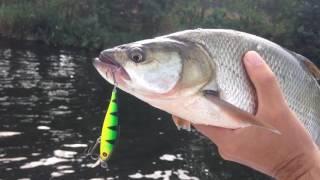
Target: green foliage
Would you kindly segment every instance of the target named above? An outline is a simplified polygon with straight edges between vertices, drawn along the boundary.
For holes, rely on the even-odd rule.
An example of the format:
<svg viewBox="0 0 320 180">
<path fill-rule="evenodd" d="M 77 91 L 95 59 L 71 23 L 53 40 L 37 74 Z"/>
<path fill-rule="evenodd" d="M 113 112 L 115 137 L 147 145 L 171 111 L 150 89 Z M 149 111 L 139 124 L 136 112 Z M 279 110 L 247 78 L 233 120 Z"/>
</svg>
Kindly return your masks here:
<svg viewBox="0 0 320 180">
<path fill-rule="evenodd" d="M 313 59 L 311 60 L 317 61 L 317 64 L 320 64 L 320 57 L 319 59 L 320 51 L 320 16 L 320 1 L 318 0 L 306 0 L 299 4 L 300 8 L 297 14 L 297 20 L 295 23 L 295 33 L 296 37 L 295 42 L 295 48 L 300 51 L 305 53 L 309 55 L 307 56 Z"/>
<path fill-rule="evenodd" d="M 36 39 L 54 45 L 63 45 L 94 48 L 94 49 L 151 37 L 156 35 L 168 33 L 183 29 L 198 28 L 227 28 L 240 30 L 259 35 L 274 41 L 291 49 L 309 53 L 312 58 L 320 53 L 316 47 L 320 47 L 320 11 L 320 0 L 314 0 L 222 0 L 119 0 L 115 1 L 107 0 L 1 0 L 0 5 L 0 33 L 7 36 L 25 39 Z"/>
</svg>

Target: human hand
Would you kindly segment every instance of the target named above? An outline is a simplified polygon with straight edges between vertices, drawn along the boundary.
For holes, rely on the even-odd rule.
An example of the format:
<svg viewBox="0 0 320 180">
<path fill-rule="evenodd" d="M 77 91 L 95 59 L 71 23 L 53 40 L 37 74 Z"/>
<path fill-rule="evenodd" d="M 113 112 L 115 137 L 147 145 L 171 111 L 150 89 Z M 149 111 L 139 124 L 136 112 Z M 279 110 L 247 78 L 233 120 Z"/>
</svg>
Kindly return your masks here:
<svg viewBox="0 0 320 180">
<path fill-rule="evenodd" d="M 318 147 L 314 143 L 311 137 L 293 112 L 289 108 L 282 93 L 275 76 L 269 67 L 257 53 L 253 51 L 248 51 L 244 57 L 244 63 L 248 74 L 257 92 L 258 104 L 258 109 L 255 118 L 260 121 L 271 125 L 276 129 L 280 131 L 280 135 L 265 129 L 253 126 L 246 128 L 242 128 L 234 130 L 204 125 L 194 125 L 196 129 L 213 141 L 218 147 L 219 153 L 224 159 L 237 162 L 248 166 L 274 177 L 278 179 L 295 179 L 302 178 L 308 174 L 316 168 L 319 168 L 317 171 L 320 172 L 320 154 Z"/>
</svg>

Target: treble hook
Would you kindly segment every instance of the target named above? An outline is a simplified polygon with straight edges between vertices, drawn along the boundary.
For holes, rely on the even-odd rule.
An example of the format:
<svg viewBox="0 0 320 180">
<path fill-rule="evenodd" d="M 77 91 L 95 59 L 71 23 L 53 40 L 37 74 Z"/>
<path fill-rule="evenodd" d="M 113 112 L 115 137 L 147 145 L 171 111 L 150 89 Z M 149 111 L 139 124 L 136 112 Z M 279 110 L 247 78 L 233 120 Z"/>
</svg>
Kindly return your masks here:
<svg viewBox="0 0 320 180">
<path fill-rule="evenodd" d="M 100 155 L 94 154 L 94 152 L 97 148 L 100 143 L 101 138 L 100 137 L 98 138 L 97 139 L 94 145 L 91 149 L 89 149 L 86 155 L 91 157 L 91 159 L 96 160 L 100 157 L 98 156 Z"/>
<path fill-rule="evenodd" d="M 103 168 L 107 169 L 108 167 L 108 165 L 106 161 L 100 160 L 100 163 L 102 164 L 100 164 L 102 168 Z"/>
<path fill-rule="evenodd" d="M 100 159 L 98 154 L 95 154 L 94 152 L 97 148 L 100 143 L 101 139 L 101 137 L 98 137 L 96 141 L 92 148 L 90 148 L 86 154 L 86 156 L 91 156 L 89 157 L 93 160 L 98 160 L 100 164 L 101 167 L 107 169 L 108 167 L 108 166 L 107 162 Z"/>
</svg>

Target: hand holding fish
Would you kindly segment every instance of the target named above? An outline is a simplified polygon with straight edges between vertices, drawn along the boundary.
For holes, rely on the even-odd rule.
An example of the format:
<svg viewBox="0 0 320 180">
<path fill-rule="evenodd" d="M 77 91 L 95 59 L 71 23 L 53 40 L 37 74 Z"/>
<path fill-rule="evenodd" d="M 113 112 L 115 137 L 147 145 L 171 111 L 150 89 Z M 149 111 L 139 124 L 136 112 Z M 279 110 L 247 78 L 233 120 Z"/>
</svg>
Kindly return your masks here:
<svg viewBox="0 0 320 180">
<path fill-rule="evenodd" d="M 258 109 L 255 118 L 272 126 L 281 132 L 281 134 L 277 134 L 262 128 L 256 126 L 252 126 L 245 128 L 240 128 L 235 130 L 203 125 L 194 125 L 196 129 L 212 140 L 218 146 L 219 152 L 224 159 L 237 162 L 251 167 L 278 179 L 320 179 L 320 152 L 317 146 L 313 141 L 311 137 L 296 116 L 290 109 L 285 100 L 275 76 L 271 70 L 261 57 L 256 52 L 250 51 L 244 56 L 244 63 L 248 74 L 257 92 L 258 102 Z"/>
</svg>

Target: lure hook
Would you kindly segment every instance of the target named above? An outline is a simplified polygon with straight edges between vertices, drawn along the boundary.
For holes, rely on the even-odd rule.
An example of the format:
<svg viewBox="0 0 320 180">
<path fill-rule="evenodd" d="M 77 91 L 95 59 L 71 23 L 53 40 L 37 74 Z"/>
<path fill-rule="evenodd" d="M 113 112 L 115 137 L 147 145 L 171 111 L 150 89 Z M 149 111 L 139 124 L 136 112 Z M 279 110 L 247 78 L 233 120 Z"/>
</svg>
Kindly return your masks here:
<svg viewBox="0 0 320 180">
<path fill-rule="evenodd" d="M 99 155 L 94 153 L 94 152 L 97 148 L 100 143 L 101 139 L 101 137 L 97 138 L 97 139 L 95 143 L 92 148 L 89 149 L 86 155 L 89 156 L 90 156 L 91 159 L 96 160 L 99 158 Z"/>
<path fill-rule="evenodd" d="M 100 160 L 100 163 L 102 164 L 100 164 L 102 168 L 103 168 L 107 169 L 108 167 L 108 165 L 106 161 Z"/>
</svg>

